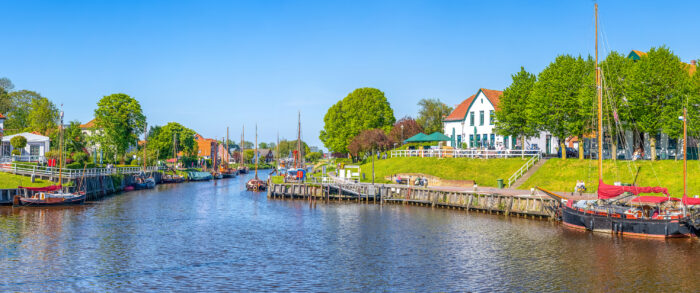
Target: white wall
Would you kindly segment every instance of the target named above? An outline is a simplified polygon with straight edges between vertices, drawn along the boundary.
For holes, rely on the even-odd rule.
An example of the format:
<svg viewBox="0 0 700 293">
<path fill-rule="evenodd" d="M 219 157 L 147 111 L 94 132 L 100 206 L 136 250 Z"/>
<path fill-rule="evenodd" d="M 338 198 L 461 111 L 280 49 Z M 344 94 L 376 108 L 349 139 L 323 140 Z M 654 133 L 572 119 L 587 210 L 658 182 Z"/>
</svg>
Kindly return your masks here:
<svg viewBox="0 0 700 293">
<path fill-rule="evenodd" d="M 476 127 L 476 132 L 479 136 L 479 141 L 483 141 L 483 135 L 486 134 L 488 143 L 491 144 L 491 136 L 494 132 L 495 122 L 495 115 L 493 122 L 490 116 L 491 111 L 495 111 L 494 107 L 485 95 L 480 91 L 475 98 L 467 112 L 464 120 L 460 121 L 454 121 L 444 122 L 444 134 L 452 138 L 454 128 L 455 141 L 457 144 L 457 136 L 461 134 L 461 142 L 469 144 L 470 135 L 474 135 Z M 499 135 L 495 135 L 495 143 L 492 145 L 497 146 L 503 143 L 503 137 Z M 484 120 L 482 125 L 480 115 L 482 110 L 484 114 Z M 472 112 L 474 115 L 474 125 L 471 124 L 471 118 Z M 511 147 L 509 142 L 508 147 Z M 457 147 L 461 147 L 459 144 Z"/>
</svg>

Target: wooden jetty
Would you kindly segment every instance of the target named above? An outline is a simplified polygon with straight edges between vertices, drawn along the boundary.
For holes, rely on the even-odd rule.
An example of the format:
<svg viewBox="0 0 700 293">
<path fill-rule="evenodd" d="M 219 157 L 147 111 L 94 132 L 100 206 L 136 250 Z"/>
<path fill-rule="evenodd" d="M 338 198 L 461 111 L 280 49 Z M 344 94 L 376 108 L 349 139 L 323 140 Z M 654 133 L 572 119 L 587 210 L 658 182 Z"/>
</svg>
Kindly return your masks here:
<svg viewBox="0 0 700 293">
<path fill-rule="evenodd" d="M 544 219 L 558 219 L 556 212 L 560 202 L 548 196 L 516 195 L 500 194 L 496 192 L 464 191 L 453 191 L 430 188 L 423 188 L 407 186 L 354 183 L 326 183 L 322 184 L 285 183 L 281 184 L 271 184 L 267 192 L 270 199 L 297 199 L 313 201 L 318 200 L 355 201 L 359 203 L 386 204 L 403 204 L 478 211 L 487 213 L 529 217 Z"/>
</svg>

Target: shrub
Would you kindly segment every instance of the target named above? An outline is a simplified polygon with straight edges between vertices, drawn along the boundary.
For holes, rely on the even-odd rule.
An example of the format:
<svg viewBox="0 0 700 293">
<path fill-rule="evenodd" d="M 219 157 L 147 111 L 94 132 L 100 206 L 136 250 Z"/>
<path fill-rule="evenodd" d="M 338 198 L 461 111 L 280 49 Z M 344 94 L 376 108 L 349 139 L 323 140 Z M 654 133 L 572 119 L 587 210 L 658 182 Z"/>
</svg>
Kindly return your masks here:
<svg viewBox="0 0 700 293">
<path fill-rule="evenodd" d="M 13 149 L 11 153 L 12 155 L 19 156 L 21 155 L 21 153 L 19 149 Z"/>
<path fill-rule="evenodd" d="M 58 151 L 53 150 L 45 153 L 45 157 L 48 159 L 57 159 L 59 158 L 59 154 Z"/>
<path fill-rule="evenodd" d="M 10 143 L 14 149 L 21 149 L 27 146 L 27 140 L 25 137 L 21 136 L 14 136 L 10 141 Z"/>
<path fill-rule="evenodd" d="M 74 162 L 82 164 L 88 161 L 88 156 L 86 153 L 80 152 L 76 152 L 72 154 L 71 157 Z"/>
</svg>

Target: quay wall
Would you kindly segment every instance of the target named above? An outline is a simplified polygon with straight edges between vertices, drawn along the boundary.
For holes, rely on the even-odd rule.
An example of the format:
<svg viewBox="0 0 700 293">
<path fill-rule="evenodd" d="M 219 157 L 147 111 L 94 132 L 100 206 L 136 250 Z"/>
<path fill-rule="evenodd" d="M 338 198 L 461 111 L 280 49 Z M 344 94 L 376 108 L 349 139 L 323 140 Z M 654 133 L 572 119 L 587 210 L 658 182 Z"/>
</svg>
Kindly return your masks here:
<svg viewBox="0 0 700 293">
<path fill-rule="evenodd" d="M 364 184 L 313 184 L 286 183 L 282 184 L 271 184 L 268 189 L 268 197 L 275 199 L 299 199 L 312 201 L 319 200 L 326 200 L 355 201 L 359 203 L 382 204 L 406 204 L 453 209 L 460 209 L 507 215 L 557 219 L 556 211 L 560 203 L 550 197 L 523 195 L 510 195 L 495 193 L 487 193 L 476 191 L 448 191 L 435 189 Z"/>
</svg>

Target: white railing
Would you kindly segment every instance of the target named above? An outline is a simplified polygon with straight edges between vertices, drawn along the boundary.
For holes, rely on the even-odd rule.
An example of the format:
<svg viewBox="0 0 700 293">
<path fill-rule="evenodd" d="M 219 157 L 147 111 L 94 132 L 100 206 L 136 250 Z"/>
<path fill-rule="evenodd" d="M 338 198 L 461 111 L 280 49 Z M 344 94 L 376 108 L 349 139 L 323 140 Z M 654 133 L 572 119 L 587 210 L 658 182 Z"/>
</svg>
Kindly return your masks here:
<svg viewBox="0 0 700 293">
<path fill-rule="evenodd" d="M 123 167 L 103 168 L 75 169 L 64 168 L 60 170 L 56 167 L 46 167 L 34 165 L 11 163 L 0 163 L 0 171 L 24 175 L 58 176 L 60 172 L 63 179 L 75 179 L 84 176 L 96 176 L 118 174 L 136 174 L 143 171 L 143 167 Z M 146 168 L 146 172 L 152 172 L 162 170 L 165 168 L 163 167 L 150 166 Z"/>
<path fill-rule="evenodd" d="M 521 177 L 526 172 L 538 161 L 541 159 L 541 155 L 537 155 L 532 157 L 518 170 L 508 179 L 508 182 L 507 187 L 511 187 L 511 185 Z"/>
<path fill-rule="evenodd" d="M 14 156 L 4 156 L 0 157 L 0 162 L 10 162 L 14 161 L 21 162 L 46 162 L 46 158 L 43 156 L 34 156 L 28 155 L 16 156 L 12 155 Z"/>
<path fill-rule="evenodd" d="M 474 149 L 428 149 L 424 150 L 391 150 L 391 157 L 427 157 L 450 158 L 483 158 L 487 159 L 492 158 L 510 158 L 526 156 L 527 157 L 535 157 L 541 155 L 539 150 L 496 150 Z"/>
</svg>

